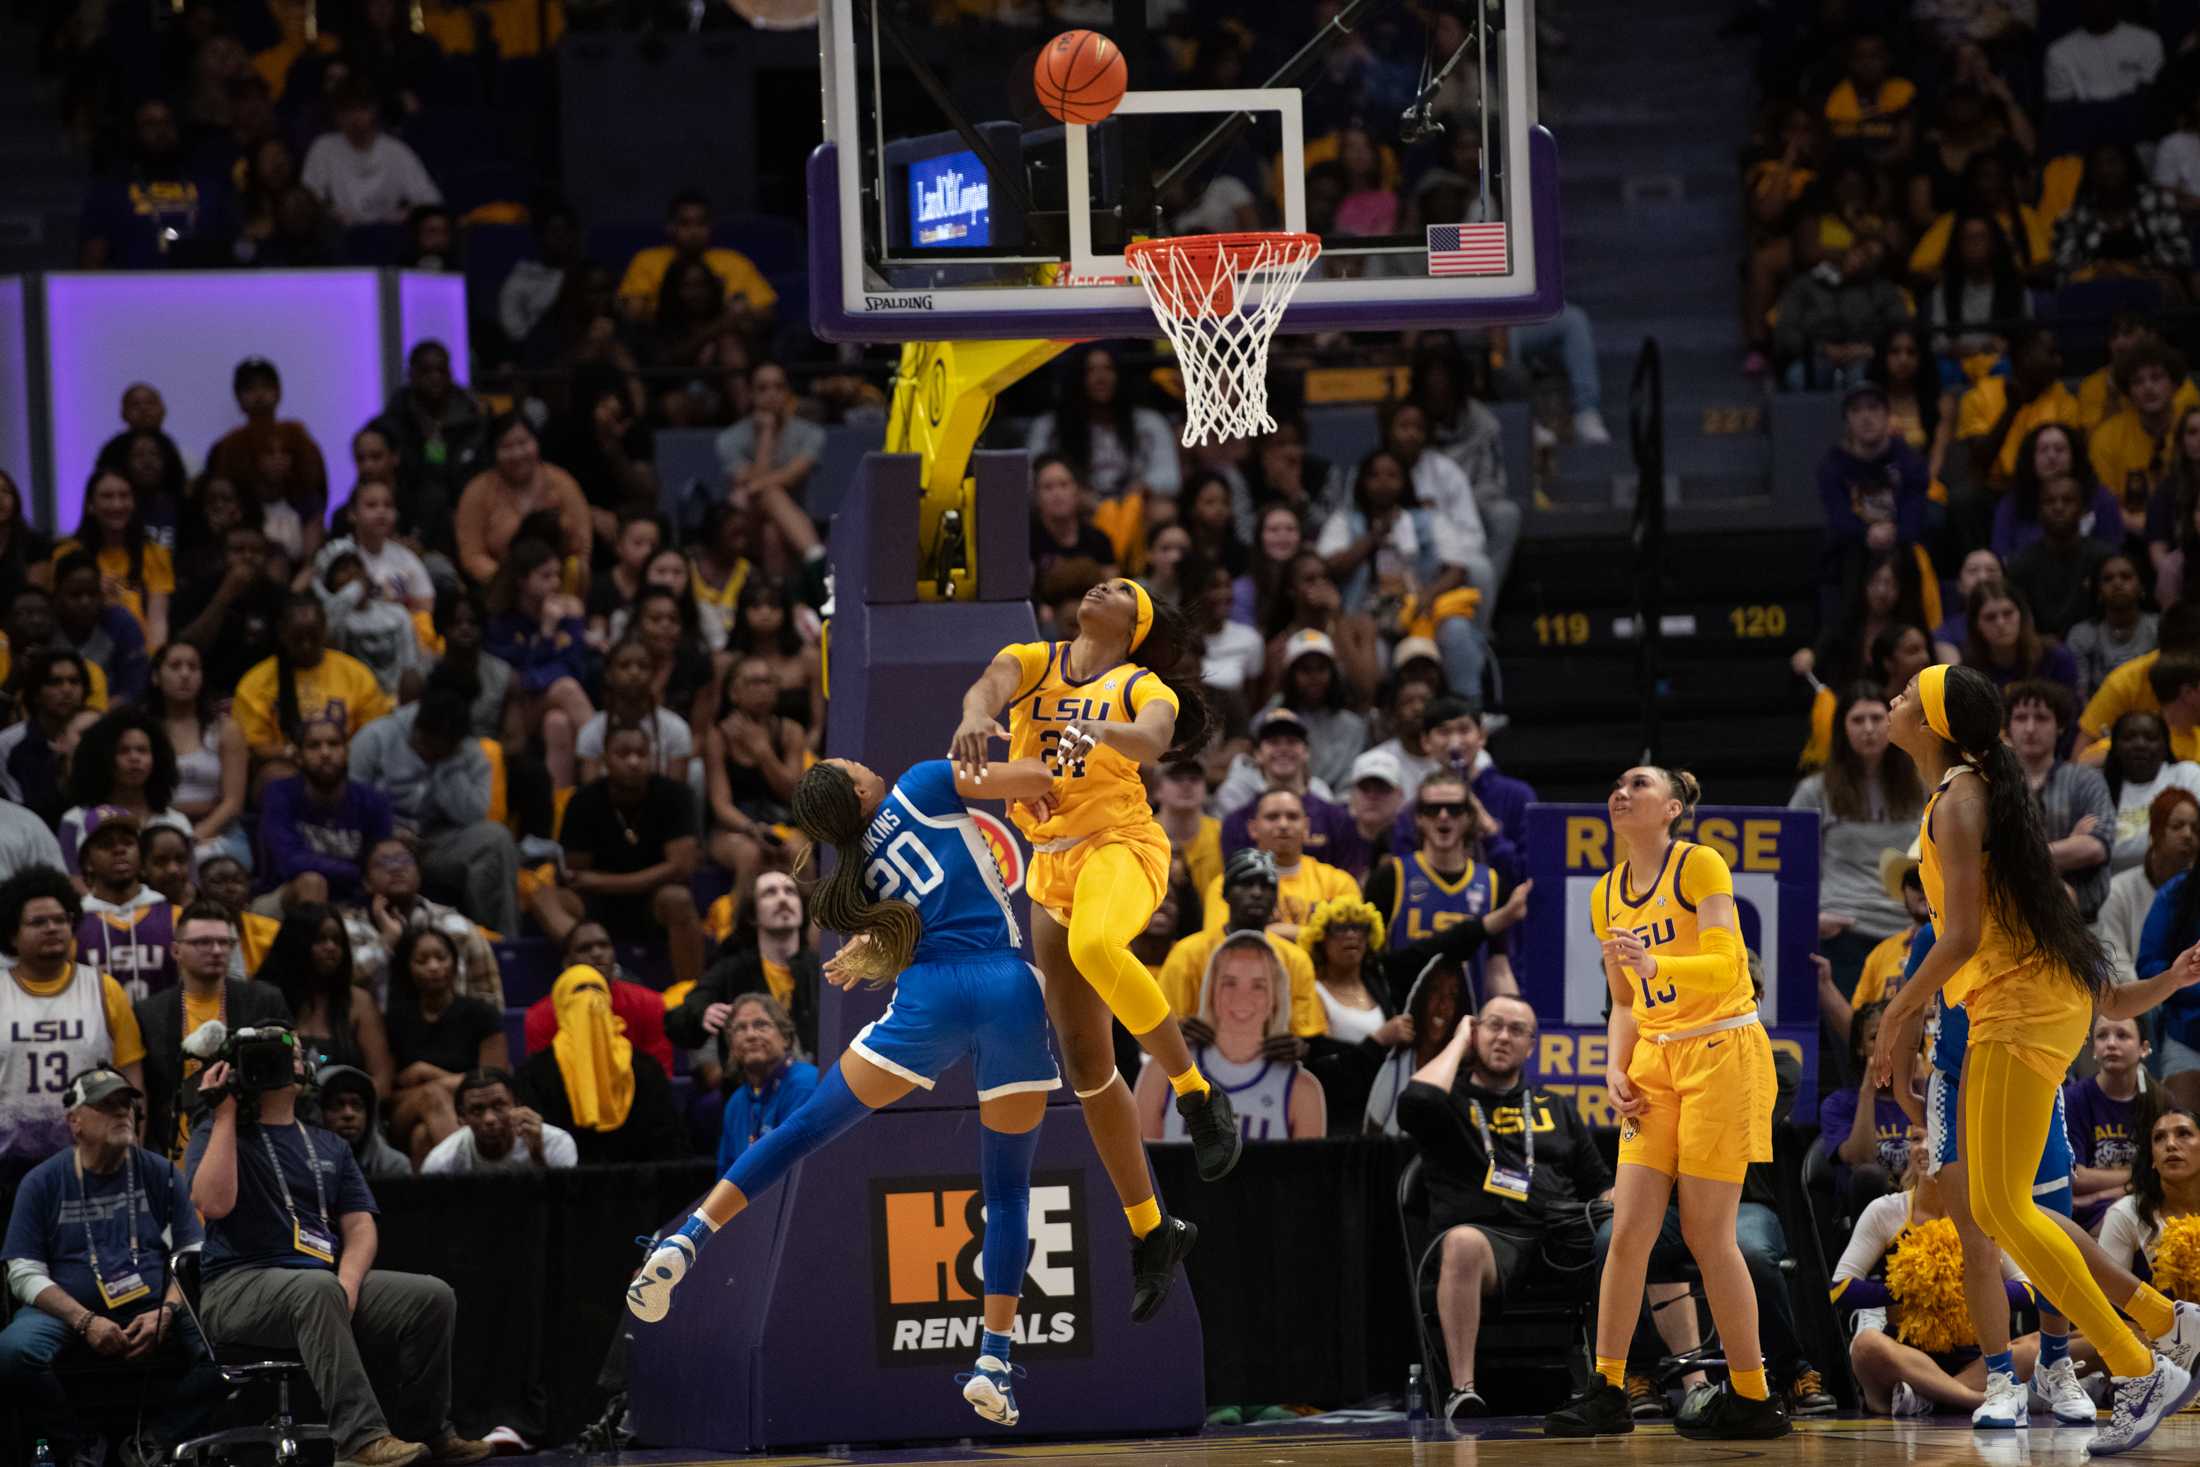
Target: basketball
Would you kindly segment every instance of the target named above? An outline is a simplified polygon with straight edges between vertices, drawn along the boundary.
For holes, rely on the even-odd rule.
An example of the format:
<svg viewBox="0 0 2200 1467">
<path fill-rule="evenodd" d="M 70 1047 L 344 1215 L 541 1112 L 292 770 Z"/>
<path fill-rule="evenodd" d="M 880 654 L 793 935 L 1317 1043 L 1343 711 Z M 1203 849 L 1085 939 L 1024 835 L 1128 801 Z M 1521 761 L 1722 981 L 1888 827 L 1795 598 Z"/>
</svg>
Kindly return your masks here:
<svg viewBox="0 0 2200 1467">
<path fill-rule="evenodd" d="M 1073 30 L 1059 35 L 1042 48 L 1034 69 L 1034 84 L 1041 106 L 1051 115 L 1064 123 L 1089 124 L 1100 122 L 1115 110 L 1127 88 L 1127 66 L 1120 48 L 1101 34 L 1087 30 Z"/>
</svg>

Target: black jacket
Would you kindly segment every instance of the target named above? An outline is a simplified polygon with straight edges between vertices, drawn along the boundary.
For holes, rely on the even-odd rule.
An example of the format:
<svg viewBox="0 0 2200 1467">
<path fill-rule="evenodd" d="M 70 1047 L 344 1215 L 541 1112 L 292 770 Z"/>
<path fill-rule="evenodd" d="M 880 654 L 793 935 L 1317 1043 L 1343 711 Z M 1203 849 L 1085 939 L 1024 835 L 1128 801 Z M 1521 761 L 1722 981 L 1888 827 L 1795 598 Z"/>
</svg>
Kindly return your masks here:
<svg viewBox="0 0 2200 1467">
<path fill-rule="evenodd" d="M 183 1151 L 176 1134 L 178 1091 L 188 1080 L 194 1088 L 184 1098 L 184 1111 L 195 1123 L 207 1110 L 194 1089 L 200 1064 L 183 1056 L 183 993 L 180 984 L 141 1000 L 134 1006 L 146 1051 L 144 1070 L 147 1111 L 146 1146 L 179 1162 Z M 265 1023 L 292 1025 L 295 1021 L 279 989 L 257 980 L 226 980 L 225 1022 L 230 1032 Z"/>
<path fill-rule="evenodd" d="M 1500 1095 L 1471 1084 L 1462 1073 L 1449 1095 L 1419 1080 L 1409 1084 L 1399 1096 L 1398 1123 L 1422 1147 L 1432 1222 L 1439 1230 L 1468 1222 L 1524 1234 L 1539 1233 L 1550 1216 L 1593 1199 L 1612 1185 L 1612 1175 L 1577 1108 L 1567 1099 L 1524 1084 Z M 1499 1161 L 1516 1170 L 1524 1166 L 1522 1112 L 1524 1096 L 1532 1096 L 1536 1120 L 1536 1163 L 1526 1203 L 1485 1191 L 1490 1159 L 1468 1109 L 1468 1101 L 1479 1101 Z"/>
<path fill-rule="evenodd" d="M 694 1050 L 711 1038 L 703 1030 L 704 1012 L 713 1004 L 727 1001 L 746 993 L 769 993 L 759 951 L 752 945 L 731 950 L 708 969 L 679 1007 L 666 1013 L 664 1030 L 674 1046 Z M 814 952 L 802 948 L 787 963 L 795 987 L 790 1012 L 803 1054 L 814 1058 L 818 1051 L 818 995 L 821 978 L 821 962 Z M 726 1034 L 723 1029 L 715 1038 L 720 1063 L 730 1069 Z"/>
<path fill-rule="evenodd" d="M 636 1088 L 625 1124 L 613 1132 L 594 1131 L 576 1124 L 554 1048 L 536 1052 L 516 1073 L 514 1087 L 518 1102 L 535 1110 L 546 1124 L 558 1126 L 573 1135 L 580 1164 L 593 1165 L 674 1160 L 690 1154 L 684 1124 L 674 1110 L 669 1079 L 661 1066 L 647 1054 L 637 1051 L 631 1056 Z"/>
</svg>

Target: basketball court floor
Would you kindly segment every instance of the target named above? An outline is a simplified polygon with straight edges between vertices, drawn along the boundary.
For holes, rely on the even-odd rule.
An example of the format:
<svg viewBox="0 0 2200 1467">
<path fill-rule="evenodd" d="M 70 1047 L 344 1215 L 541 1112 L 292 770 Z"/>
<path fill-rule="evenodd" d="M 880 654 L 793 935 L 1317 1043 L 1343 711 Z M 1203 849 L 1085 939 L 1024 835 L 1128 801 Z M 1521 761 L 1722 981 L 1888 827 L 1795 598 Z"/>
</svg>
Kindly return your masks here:
<svg viewBox="0 0 2200 1467">
<path fill-rule="evenodd" d="M 1132 1460 L 1149 1467 L 1518 1467 L 1608 1467 L 1750 1461 L 1807 1463 L 1811 1467 L 1937 1467 L 1956 1464 L 2014 1467 L 2035 1464 L 2082 1467 L 2090 1429 L 2039 1426 L 2025 1433 L 1974 1433 L 1958 1417 L 1895 1421 L 1885 1418 L 1825 1419 L 1798 1423 L 1793 1436 L 1776 1442 L 1710 1443 L 1683 1439 L 1667 1424 L 1639 1426 L 1631 1436 L 1584 1441 L 1545 1438 L 1534 1418 L 1494 1419 L 1458 1431 L 1432 1429 L 1411 1437 L 1399 1421 L 1339 1424 L 1311 1420 L 1273 1426 L 1216 1430 L 1185 1438 L 984 1445 L 981 1440 L 906 1450 L 839 1450 L 765 1456 L 717 1456 L 687 1452 L 637 1451 L 585 1458 L 550 1454 L 511 1461 L 565 1467 L 804 1467 L 886 1467 L 890 1464 L 965 1467 L 1030 1463 L 1053 1467 L 1110 1467 Z M 2163 1425 L 2144 1447 L 2118 1460 L 2154 1464 L 2200 1464 L 2200 1413 L 2187 1413 Z"/>
</svg>

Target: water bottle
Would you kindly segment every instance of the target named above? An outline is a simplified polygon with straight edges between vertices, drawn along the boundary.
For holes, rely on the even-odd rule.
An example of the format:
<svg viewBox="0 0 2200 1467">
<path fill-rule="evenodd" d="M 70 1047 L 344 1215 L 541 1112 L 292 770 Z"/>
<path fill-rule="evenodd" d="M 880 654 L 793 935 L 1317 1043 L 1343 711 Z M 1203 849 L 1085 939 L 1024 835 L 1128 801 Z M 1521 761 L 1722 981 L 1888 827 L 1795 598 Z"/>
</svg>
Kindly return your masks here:
<svg viewBox="0 0 2200 1467">
<path fill-rule="evenodd" d="M 1409 1423 L 1429 1420 L 1429 1414 L 1422 1365 L 1416 1363 L 1410 1367 L 1406 1391 L 1406 1418 Z"/>
<path fill-rule="evenodd" d="M 33 1467 L 55 1467 L 56 1460 L 47 1440 L 41 1437 L 36 1443 L 33 1460 Z"/>
</svg>

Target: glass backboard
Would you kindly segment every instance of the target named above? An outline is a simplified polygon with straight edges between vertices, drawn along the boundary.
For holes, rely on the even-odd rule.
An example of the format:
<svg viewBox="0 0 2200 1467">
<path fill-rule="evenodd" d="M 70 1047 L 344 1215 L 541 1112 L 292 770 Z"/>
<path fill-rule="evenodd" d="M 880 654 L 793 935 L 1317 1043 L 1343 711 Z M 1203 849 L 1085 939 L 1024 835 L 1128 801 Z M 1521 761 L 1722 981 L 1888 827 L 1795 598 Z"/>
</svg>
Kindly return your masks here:
<svg viewBox="0 0 2200 1467">
<path fill-rule="evenodd" d="M 864 341 L 1099 337 L 1151 334 L 1153 314 L 1122 257 L 1133 239 L 1284 228 L 1319 235 L 1323 253 L 1282 322 L 1283 333 L 1487 324 L 1547 318 L 1560 304 L 1556 145 L 1535 120 L 1532 0 L 824 0 L 820 27 L 825 139 L 809 165 L 814 330 L 825 339 Z M 1091 125 L 1064 124 L 1042 110 L 1032 76 L 1043 45 L 1069 29 L 1095 30 L 1124 50 L 1130 90 L 1112 116 Z"/>
</svg>

